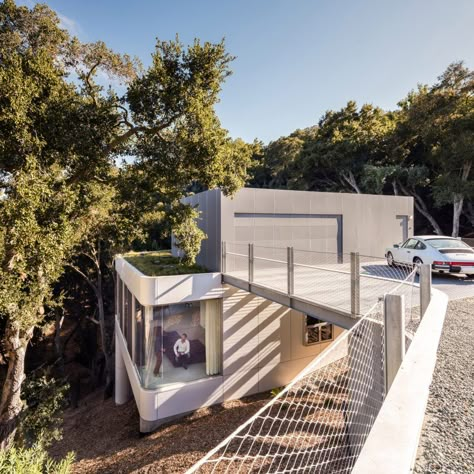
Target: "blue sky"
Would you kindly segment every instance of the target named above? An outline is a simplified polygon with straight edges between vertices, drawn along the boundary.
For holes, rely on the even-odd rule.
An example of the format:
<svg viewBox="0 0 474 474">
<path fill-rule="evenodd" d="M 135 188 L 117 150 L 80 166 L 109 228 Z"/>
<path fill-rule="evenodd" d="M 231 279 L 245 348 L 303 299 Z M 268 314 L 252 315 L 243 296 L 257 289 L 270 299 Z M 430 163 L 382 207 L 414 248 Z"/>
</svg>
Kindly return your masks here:
<svg viewBox="0 0 474 474">
<path fill-rule="evenodd" d="M 216 42 L 225 36 L 228 51 L 237 57 L 232 66 L 233 74 L 225 84 L 217 110 L 223 126 L 234 136 L 250 141 L 257 137 L 266 142 L 316 123 L 326 110 L 340 108 L 351 98 L 359 103 L 369 102 L 385 108 L 394 108 L 399 100 L 418 83 L 432 83 L 450 62 L 463 59 L 470 68 L 474 68 L 474 1 L 466 0 L 223 0 L 48 0 L 48 4 L 61 15 L 64 24 L 83 41 L 103 40 L 115 50 L 138 56 L 145 64 L 149 63 L 156 37 L 173 40 L 177 32 L 185 43 L 192 42 L 195 37 Z"/>
</svg>

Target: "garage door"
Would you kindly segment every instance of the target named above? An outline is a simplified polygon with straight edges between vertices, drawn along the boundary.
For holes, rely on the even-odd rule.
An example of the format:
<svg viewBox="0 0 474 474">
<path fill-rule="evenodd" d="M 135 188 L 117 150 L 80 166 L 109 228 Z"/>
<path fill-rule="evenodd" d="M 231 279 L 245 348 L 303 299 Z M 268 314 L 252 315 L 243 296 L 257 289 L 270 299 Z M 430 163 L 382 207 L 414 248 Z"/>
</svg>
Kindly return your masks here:
<svg viewBox="0 0 474 474">
<path fill-rule="evenodd" d="M 319 252 L 342 253 L 342 216 L 338 215 L 292 214 L 269 214 L 247 213 L 235 213 L 234 218 L 235 241 L 244 243 L 253 242 L 256 246 L 277 247 L 286 247 L 291 246 L 297 249 Z"/>
</svg>

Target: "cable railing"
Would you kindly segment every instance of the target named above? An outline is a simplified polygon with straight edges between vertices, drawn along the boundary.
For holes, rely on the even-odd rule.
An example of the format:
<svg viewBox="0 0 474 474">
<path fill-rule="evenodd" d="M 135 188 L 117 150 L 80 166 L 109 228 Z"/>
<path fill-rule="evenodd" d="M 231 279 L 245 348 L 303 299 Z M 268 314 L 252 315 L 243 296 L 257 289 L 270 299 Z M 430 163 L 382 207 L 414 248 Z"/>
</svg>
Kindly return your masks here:
<svg viewBox="0 0 474 474">
<path fill-rule="evenodd" d="M 380 410 L 404 356 L 406 339 L 405 325 L 415 317 L 412 312 L 408 315 L 407 310 L 419 306 L 419 293 L 413 290 L 418 269 L 413 267 L 402 280 L 391 280 L 385 276 L 375 275 L 375 281 L 382 281 L 386 291 L 381 298 L 377 297 L 352 328 L 346 331 L 261 409 L 245 422 L 190 469 L 187 473 L 350 473 L 355 464 Z M 365 259 L 361 258 L 358 264 L 363 267 Z M 249 253 L 251 259 L 252 253 L 251 247 Z"/>
<path fill-rule="evenodd" d="M 375 301 L 408 277 L 413 271 L 413 265 L 404 265 L 388 266 L 385 259 L 352 253 L 321 252 L 300 249 L 262 246 L 251 243 L 222 242 L 222 272 L 251 284 L 259 285 L 292 296 L 315 302 L 350 313 L 355 317 L 365 314 Z"/>
</svg>

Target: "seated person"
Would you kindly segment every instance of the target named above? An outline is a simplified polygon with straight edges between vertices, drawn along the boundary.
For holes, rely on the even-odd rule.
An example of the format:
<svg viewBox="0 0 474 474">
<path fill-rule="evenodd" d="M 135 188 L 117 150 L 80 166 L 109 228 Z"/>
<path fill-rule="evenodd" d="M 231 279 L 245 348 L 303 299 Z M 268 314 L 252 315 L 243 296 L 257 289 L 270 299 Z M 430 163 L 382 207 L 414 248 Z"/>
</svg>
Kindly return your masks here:
<svg viewBox="0 0 474 474">
<path fill-rule="evenodd" d="M 182 365 L 184 369 L 188 369 L 187 363 L 190 358 L 190 344 L 186 333 L 183 333 L 180 338 L 175 342 L 174 346 L 175 360 L 178 365 Z"/>
</svg>

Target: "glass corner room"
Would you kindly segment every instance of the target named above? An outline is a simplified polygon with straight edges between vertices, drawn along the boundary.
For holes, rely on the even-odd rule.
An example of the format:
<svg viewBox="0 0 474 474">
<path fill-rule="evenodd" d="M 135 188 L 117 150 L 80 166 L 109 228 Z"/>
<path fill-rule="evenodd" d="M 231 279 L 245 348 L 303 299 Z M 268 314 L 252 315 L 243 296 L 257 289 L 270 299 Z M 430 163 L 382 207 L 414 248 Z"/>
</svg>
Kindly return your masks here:
<svg viewBox="0 0 474 474">
<path fill-rule="evenodd" d="M 213 299 L 157 306 L 142 306 L 121 280 L 117 277 L 117 314 L 121 331 L 126 342 L 129 354 L 136 368 L 142 387 L 149 389 L 155 389 L 168 384 L 185 383 L 221 373 L 222 355 L 222 323 L 221 313 L 222 299 Z"/>
</svg>

